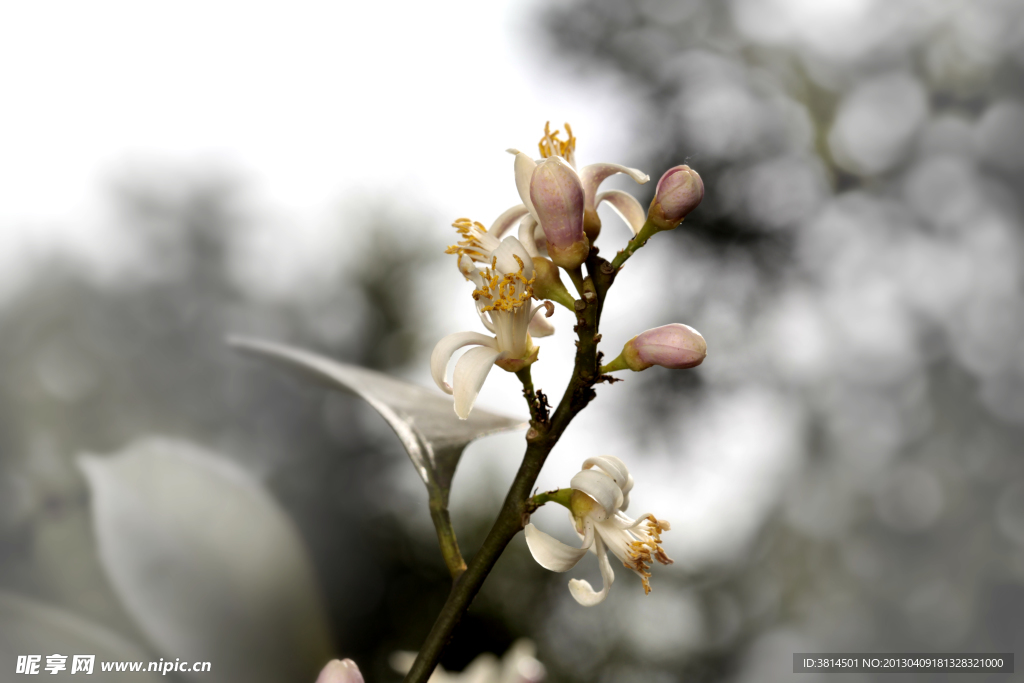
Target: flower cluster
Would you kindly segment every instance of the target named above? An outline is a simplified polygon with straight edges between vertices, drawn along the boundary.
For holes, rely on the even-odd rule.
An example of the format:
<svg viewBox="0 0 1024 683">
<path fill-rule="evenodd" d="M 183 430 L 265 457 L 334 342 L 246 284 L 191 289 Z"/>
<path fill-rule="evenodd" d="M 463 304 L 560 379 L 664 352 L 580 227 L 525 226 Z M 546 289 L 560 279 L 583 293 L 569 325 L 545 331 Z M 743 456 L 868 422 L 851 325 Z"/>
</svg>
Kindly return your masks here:
<svg viewBox="0 0 1024 683">
<path fill-rule="evenodd" d="M 507 209 L 488 227 L 464 217 L 452 223 L 460 238 L 446 252 L 456 255 L 458 269 L 475 287 L 471 294 L 483 327 L 493 336 L 471 331 L 450 334 L 437 344 L 431 356 L 431 374 L 436 384 L 445 392 L 454 395 L 456 415 L 466 420 L 493 365 L 514 373 L 537 361 L 539 351 L 533 340 L 555 332 L 546 319 L 553 314 L 553 305 L 532 305 L 533 299 L 551 301 L 572 309 L 574 300 L 562 283 L 558 268 L 564 269 L 576 283 L 581 279 L 580 270 L 602 228 L 597 209 L 604 202 L 620 215 L 636 237 L 647 224 L 657 231 L 672 228 L 699 202 L 704 190 L 698 175 L 687 167 L 672 168 L 660 181 L 658 193 L 647 215 L 635 197 L 618 189 L 597 193 L 602 182 L 613 174 L 625 174 L 641 184 L 649 181 L 647 173 L 615 163 L 595 163 L 577 170 L 575 158 L 576 139 L 567 123 L 565 140 L 547 124 L 539 144 L 539 160 L 514 148 L 514 178 L 522 203 Z M 452 382 L 448 382 L 447 367 L 454 353 L 465 346 L 475 346 L 457 361 Z M 624 362 L 617 366 L 608 365 L 604 371 L 639 367 Z M 699 359 L 665 367 L 691 367 L 704 358 Z M 518 224 L 517 235 L 506 235 Z"/>
<path fill-rule="evenodd" d="M 653 560 L 665 565 L 673 563 L 661 546 L 661 533 L 670 529 L 669 523 L 646 513 L 635 520 L 625 514 L 634 482 L 625 464 L 613 455 L 585 459 L 582 471 L 572 478 L 569 501 L 570 518 L 583 543 L 579 549 L 569 546 L 538 529 L 532 523 L 526 526 L 525 533 L 528 546 L 535 560 L 550 571 L 564 572 L 573 568 L 589 550 L 597 554 L 603 582 L 601 590 L 596 592 L 586 580 L 572 579 L 569 583 L 570 594 L 583 606 L 594 606 L 605 599 L 614 580 L 614 573 L 607 556 L 609 550 L 625 567 L 639 575 L 646 595 L 650 593 L 650 570 Z"/>
<path fill-rule="evenodd" d="M 593 273 L 602 267 L 614 277 L 626 259 L 656 233 L 673 229 L 701 202 L 704 187 L 698 174 L 687 166 L 673 167 L 660 178 L 655 197 L 646 213 L 634 196 L 619 190 L 598 191 L 602 182 L 613 174 L 626 174 L 641 185 L 650 179 L 643 171 L 612 163 L 591 164 L 576 170 L 576 138 L 567 124 L 564 135 L 547 125 L 538 146 L 539 160 L 512 148 L 515 182 L 522 203 L 505 210 L 489 227 L 462 217 L 453 224 L 460 238 L 447 252 L 456 256 L 459 272 L 474 285 L 472 295 L 479 318 L 490 335 L 472 331 L 451 334 L 437 343 L 431 358 L 431 373 L 438 386 L 454 396 L 455 413 L 466 420 L 492 365 L 521 374 L 529 400 L 532 387 L 529 370 L 540 354 L 534 339 L 554 333 L 547 320 L 557 302 L 577 314 L 577 332 L 584 323 L 580 313 L 598 296 Z M 559 573 L 573 568 L 588 551 L 597 554 L 604 585 L 597 591 L 588 582 L 574 579 L 568 584 L 572 595 L 582 605 L 595 605 L 605 600 L 615 576 L 607 552 L 640 577 L 646 594 L 650 591 L 650 568 L 654 562 L 671 563 L 661 544 L 661 535 L 670 525 L 648 513 L 634 520 L 625 514 L 633 481 L 624 463 L 611 455 L 587 459 L 569 487 L 543 495 L 568 507 L 574 528 L 582 540 L 580 548 L 570 547 L 528 524 L 525 528 L 527 543 L 535 559 L 544 567 Z M 641 371 L 656 365 L 674 370 L 697 367 L 706 357 L 706 341 L 694 328 L 676 323 L 648 330 L 627 341 L 618 357 L 597 369 L 601 377 L 619 370 Z M 633 237 L 611 263 L 598 259 L 594 244 L 602 230 L 597 208 L 605 202 L 628 224 Z M 451 384 L 446 369 L 455 351 L 473 345 L 457 362 Z M 560 271 L 567 273 L 582 301 L 576 301 L 562 283 Z M 590 275 L 584 279 L 583 264 Z"/>
</svg>

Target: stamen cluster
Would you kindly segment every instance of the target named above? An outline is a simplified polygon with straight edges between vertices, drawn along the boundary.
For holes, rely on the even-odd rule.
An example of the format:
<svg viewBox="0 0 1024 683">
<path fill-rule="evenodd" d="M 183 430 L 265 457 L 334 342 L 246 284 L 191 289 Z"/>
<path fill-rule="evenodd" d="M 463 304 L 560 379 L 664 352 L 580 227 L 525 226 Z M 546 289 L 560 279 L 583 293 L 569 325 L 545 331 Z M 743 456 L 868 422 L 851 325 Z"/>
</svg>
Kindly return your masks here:
<svg viewBox="0 0 1024 683">
<path fill-rule="evenodd" d="M 542 158 L 549 158 L 553 156 L 559 156 L 565 159 L 574 165 L 574 156 L 576 141 L 569 124 L 565 123 L 566 134 L 569 138 L 563 142 L 560 138 L 560 131 L 556 129 L 553 133 L 550 130 L 550 121 L 545 123 L 544 135 L 540 140 L 538 144 L 539 151 Z"/>
<path fill-rule="evenodd" d="M 519 267 L 517 272 L 502 274 L 497 271 L 496 257 L 492 259 L 491 267 L 481 272 L 483 283 L 482 287 L 473 291 L 472 296 L 477 301 L 486 298 L 492 302 L 479 309 L 483 312 L 496 311 L 515 312 L 530 301 L 534 294 L 532 286 L 535 280 L 535 276 L 528 279 L 524 276 L 525 262 L 517 255 L 512 255 Z"/>
</svg>

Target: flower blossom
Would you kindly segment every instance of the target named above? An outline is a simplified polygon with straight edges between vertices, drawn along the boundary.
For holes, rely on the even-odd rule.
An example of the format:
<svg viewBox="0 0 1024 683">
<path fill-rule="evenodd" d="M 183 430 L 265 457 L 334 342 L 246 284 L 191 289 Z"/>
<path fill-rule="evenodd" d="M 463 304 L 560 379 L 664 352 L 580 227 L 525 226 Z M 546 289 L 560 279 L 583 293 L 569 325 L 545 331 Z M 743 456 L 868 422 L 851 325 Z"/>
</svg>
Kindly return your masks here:
<svg viewBox="0 0 1024 683">
<path fill-rule="evenodd" d="M 462 419 L 467 419 L 482 386 L 492 366 L 496 365 L 510 372 L 517 371 L 537 360 L 538 349 L 532 342 L 531 329 L 536 337 L 549 334 L 554 330 L 541 318 L 534 320 L 538 312 L 545 310 L 549 316 L 553 311 L 551 304 L 532 306 L 534 267 L 530 254 L 515 237 L 508 236 L 489 252 L 491 260 L 490 267 L 479 270 L 474 264 L 467 248 L 459 254 L 459 267 L 464 276 L 476 285 L 473 295 L 481 321 L 492 336 L 470 331 L 451 334 L 440 340 L 433 350 L 430 363 L 432 376 L 439 388 L 455 397 L 455 412 Z M 467 351 L 456 363 L 452 385 L 447 380 L 447 366 L 455 351 L 470 344 L 479 347 Z"/>
<path fill-rule="evenodd" d="M 318 677 L 316 683 L 364 683 L 364 679 L 359 670 L 357 665 L 350 659 L 339 660 L 333 659 L 323 668 Z"/>
<path fill-rule="evenodd" d="M 646 211 L 632 195 L 619 190 L 609 190 L 598 194 L 597 190 L 602 182 L 612 175 L 624 173 L 640 184 L 648 182 L 649 176 L 639 170 L 614 163 L 595 163 L 577 169 L 575 157 L 576 140 L 569 125 L 565 125 L 567 139 L 562 141 L 560 131 L 551 132 L 549 122 L 538 145 L 542 159 L 538 161 L 514 148 L 507 151 L 515 156 L 515 181 L 523 204 L 514 208 L 522 211 L 523 218 L 519 228 L 519 238 L 527 248 L 537 251 L 536 239 L 543 238 L 549 242 L 552 233 L 565 231 L 568 223 L 574 231 L 576 224 L 581 223 L 586 237 L 592 244 L 600 232 L 601 223 L 596 208 L 605 201 L 628 223 L 635 236 L 646 221 Z M 559 170 L 559 187 L 570 182 L 578 183 L 580 201 L 575 201 L 576 193 L 563 191 L 558 197 L 571 196 L 574 201 L 549 212 L 558 224 L 550 227 L 545 224 L 546 216 L 540 216 L 533 197 L 550 195 L 551 173 L 536 172 L 543 167 Z"/>
<path fill-rule="evenodd" d="M 568 583 L 571 594 L 581 606 L 597 605 L 606 598 L 614 579 L 614 573 L 607 556 L 607 551 L 640 577 L 646 595 L 651 591 L 649 580 L 652 559 L 667 565 L 673 562 L 662 549 L 660 534 L 670 528 L 669 522 L 659 520 L 649 513 L 634 520 L 626 515 L 633 479 L 623 461 L 611 455 L 585 459 L 582 470 L 571 479 L 570 514 L 575 529 L 583 541 L 579 549 L 565 544 L 529 524 L 524 528 L 527 544 L 535 560 L 550 571 L 563 572 L 572 569 L 589 550 L 597 555 L 603 582 L 601 590 L 596 592 L 586 580 L 573 579 Z"/>
<path fill-rule="evenodd" d="M 692 211 L 699 205 L 703 198 L 704 192 L 703 182 L 698 173 L 685 164 L 671 168 L 664 173 L 657 186 L 655 196 L 649 208 L 648 218 L 660 230 L 674 229 Z"/>
<path fill-rule="evenodd" d="M 707 345 L 702 335 L 691 326 L 675 323 L 648 330 L 626 342 L 620 355 L 601 369 L 603 373 L 626 369 L 642 371 L 655 365 L 670 369 L 686 369 L 696 367 L 703 362 L 707 354 Z"/>
</svg>

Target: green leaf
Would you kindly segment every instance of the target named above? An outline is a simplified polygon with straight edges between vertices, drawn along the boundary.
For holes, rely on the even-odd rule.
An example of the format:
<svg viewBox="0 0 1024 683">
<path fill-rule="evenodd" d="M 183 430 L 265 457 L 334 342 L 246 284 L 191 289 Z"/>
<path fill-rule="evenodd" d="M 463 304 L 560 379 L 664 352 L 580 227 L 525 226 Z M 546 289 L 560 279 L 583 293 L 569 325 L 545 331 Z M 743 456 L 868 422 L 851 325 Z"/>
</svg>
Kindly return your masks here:
<svg viewBox="0 0 1024 683">
<path fill-rule="evenodd" d="M 17 657 L 24 655 L 42 655 L 39 672 L 49 680 L 80 680 L 72 676 L 72 655 L 92 654 L 96 656 L 92 675 L 85 679 L 93 683 L 103 683 L 125 679 L 125 673 L 102 673 L 100 663 L 114 661 L 145 662 L 142 673 L 131 674 L 131 681 L 150 682 L 165 680 L 159 674 L 143 672 L 149 662 L 158 659 L 151 653 L 95 622 L 57 607 L 43 603 L 27 597 L 0 591 L 0 659 L 6 668 L 2 680 L 13 674 Z M 47 663 L 46 655 L 59 654 L 67 656 L 66 669 L 54 675 L 44 670 Z"/>
<path fill-rule="evenodd" d="M 123 605 L 164 658 L 212 662 L 212 672 L 195 674 L 195 680 L 265 682 L 312 680 L 332 653 L 326 614 L 313 567 L 296 527 L 265 488 L 236 463 L 185 441 L 152 437 L 135 442 L 114 456 L 80 455 L 79 462 L 89 486 L 96 539 L 103 568 Z"/>
<path fill-rule="evenodd" d="M 453 400 L 446 395 L 367 369 L 338 362 L 307 350 L 267 341 L 233 336 L 227 341 L 231 346 L 249 354 L 268 360 L 335 389 L 341 389 L 361 397 L 380 413 L 399 437 L 417 471 L 428 489 L 439 488 L 446 499 L 457 464 L 466 445 L 481 436 L 526 427 L 524 422 L 475 408 L 467 420 L 459 420 L 454 411 Z"/>
</svg>

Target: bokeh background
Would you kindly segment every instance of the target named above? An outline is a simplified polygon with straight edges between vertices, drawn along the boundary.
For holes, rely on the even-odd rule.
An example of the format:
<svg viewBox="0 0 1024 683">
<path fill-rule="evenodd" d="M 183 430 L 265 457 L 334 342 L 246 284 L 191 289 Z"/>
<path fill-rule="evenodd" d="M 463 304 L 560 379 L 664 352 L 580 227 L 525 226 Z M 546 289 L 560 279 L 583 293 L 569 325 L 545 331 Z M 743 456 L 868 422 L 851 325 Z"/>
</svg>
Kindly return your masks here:
<svg viewBox="0 0 1024 683">
<path fill-rule="evenodd" d="M 482 652 L 503 653 L 517 637 L 532 638 L 553 682 L 789 681 L 792 652 L 1013 651 L 1024 638 L 1024 5 L 1014 0 L 590 0 L 382 5 L 74 2 L 54 0 L 0 8 L 0 413 L 0 680 L 15 679 L 13 654 L 52 654 L 69 632 L 145 659 L 183 657 L 175 624 L 126 597 L 115 560 L 98 550 L 97 506 L 114 493 L 84 479 L 78 456 L 165 449 L 214 454 L 270 492 L 250 513 L 240 504 L 228 538 L 265 539 L 267 556 L 309 554 L 298 623 L 249 627 L 276 612 L 240 613 L 217 627 L 226 654 L 211 673 L 177 680 L 236 681 L 227 651 L 245 650 L 267 672 L 288 659 L 312 681 L 320 652 L 355 658 L 371 681 L 396 681 L 389 654 L 418 648 L 446 595 L 448 582 L 431 529 L 424 490 L 385 422 L 355 398 L 313 387 L 226 349 L 224 335 L 242 333 L 293 343 L 428 386 L 427 357 L 437 338 L 476 325 L 467 286 L 443 252 L 459 215 L 487 223 L 518 200 L 506 147 L 533 149 L 545 120 L 574 125 L 580 162 L 615 161 L 658 175 L 684 161 L 702 173 L 708 195 L 683 226 L 636 254 L 612 291 L 603 329 L 607 353 L 641 330 L 679 320 L 703 332 L 710 355 L 695 371 L 649 371 L 605 387 L 556 449 L 538 484 L 564 486 L 586 456 L 608 452 L 627 460 L 637 481 L 632 508 L 673 522 L 665 544 L 676 565 L 656 570 L 649 598 L 623 569 L 606 603 L 586 610 L 569 598 L 566 580 L 534 564 L 521 537 L 510 546 L 457 632 L 443 664 L 459 671 Z M 467 555 L 481 542 L 522 454 L 521 433 L 482 439 L 467 450 L 453 488 L 453 517 Z M 176 600 L 185 614 L 204 614 L 217 562 L 186 553 L 178 565 L 124 559 L 153 573 L 186 571 Z M 541 388 L 557 398 L 572 362 L 571 318 L 559 311 L 533 375 Z M 525 418 L 515 378 L 494 370 L 478 405 Z M 304 659 L 247 637 L 286 641 L 307 627 L 330 643 Z M 195 503 L 155 469 L 137 474 L 169 510 Z M 133 536 L 128 555 L 189 546 L 184 537 Z M 609 212 L 598 246 L 614 252 L 629 234 Z M 564 512 L 542 509 L 537 524 L 570 542 Z M 613 181 L 647 203 L 654 188 Z M 596 565 L 586 561 L 569 575 L 597 580 Z M 954 680 L 937 675 L 902 675 L 905 681 Z"/>
</svg>

